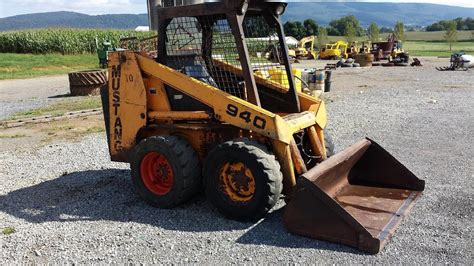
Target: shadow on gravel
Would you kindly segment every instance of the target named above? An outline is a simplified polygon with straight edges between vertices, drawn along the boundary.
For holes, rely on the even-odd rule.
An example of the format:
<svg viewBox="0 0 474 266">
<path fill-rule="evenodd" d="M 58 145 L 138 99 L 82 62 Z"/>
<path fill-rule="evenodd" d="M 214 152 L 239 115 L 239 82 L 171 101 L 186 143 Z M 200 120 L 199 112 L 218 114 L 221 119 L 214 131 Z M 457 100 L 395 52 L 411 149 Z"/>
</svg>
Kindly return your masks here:
<svg viewBox="0 0 474 266">
<path fill-rule="evenodd" d="M 48 98 L 52 99 L 59 98 L 71 98 L 75 96 L 73 96 L 69 93 L 65 93 L 67 94 L 62 94 L 50 96 Z"/>
<path fill-rule="evenodd" d="M 65 174 L 55 179 L 17 190 L 0 197 L 0 211 L 33 223 L 39 223 L 55 221 L 63 222 L 86 221 L 97 221 L 102 220 L 124 222 L 135 222 L 159 227 L 169 230 L 175 230 L 193 232 L 223 231 L 250 229 L 238 239 L 236 243 L 256 245 L 264 245 L 294 248 L 306 248 L 324 250 L 330 250 L 354 253 L 358 251 L 344 246 L 293 235 L 287 232 L 282 221 L 283 208 L 274 211 L 257 224 L 239 222 L 226 219 L 212 209 L 202 196 L 195 198 L 190 202 L 174 209 L 157 209 L 146 204 L 135 193 L 130 182 L 130 170 L 107 169 L 105 170 L 94 170 Z"/>
<path fill-rule="evenodd" d="M 160 209 L 151 207 L 142 201 L 132 188 L 129 170 L 108 169 L 100 170 L 77 172 L 66 174 L 55 179 L 43 182 L 33 186 L 17 190 L 0 197 L 0 211 L 25 220 L 29 222 L 38 223 L 57 221 L 71 222 L 76 221 L 91 221 L 104 220 L 124 222 L 134 222 L 152 225 L 170 230 L 190 231 L 192 232 L 237 230 L 251 227 L 253 224 L 226 220 L 211 208 L 202 196 L 174 209 Z"/>
<path fill-rule="evenodd" d="M 292 234 L 287 231 L 283 223 L 283 214 L 284 208 L 281 208 L 270 213 L 267 217 L 254 227 L 241 236 L 236 242 L 241 244 L 262 245 L 290 248 L 299 248 L 314 249 L 316 253 L 318 250 L 326 250 L 364 255 L 365 254 L 353 248 L 339 244 L 332 243 L 309 238 Z"/>
</svg>

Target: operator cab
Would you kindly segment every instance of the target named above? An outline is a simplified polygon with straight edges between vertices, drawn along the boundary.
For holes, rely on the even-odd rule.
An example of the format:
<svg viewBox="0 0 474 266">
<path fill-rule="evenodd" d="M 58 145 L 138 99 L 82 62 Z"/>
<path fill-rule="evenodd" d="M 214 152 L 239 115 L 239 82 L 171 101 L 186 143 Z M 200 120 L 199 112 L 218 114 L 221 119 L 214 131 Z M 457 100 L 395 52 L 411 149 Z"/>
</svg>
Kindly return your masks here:
<svg viewBox="0 0 474 266">
<path fill-rule="evenodd" d="M 280 1 L 244 1 L 226 0 L 208 2 L 202 1 L 198 4 L 180 6 L 169 5 L 165 2 L 163 7 L 157 9 L 157 22 L 158 36 L 166 36 L 159 39 L 157 46 L 157 61 L 163 64 L 235 96 L 271 111 L 299 112 L 299 104 L 284 34 L 280 19 L 280 15 L 284 12 L 287 3 Z M 208 107 L 168 86 L 166 88 L 172 110 L 187 111 L 208 110 Z M 267 53 L 267 47 L 278 47 L 280 63 L 276 63 Z M 228 12 L 229 5 L 233 7 L 233 12 Z"/>
</svg>

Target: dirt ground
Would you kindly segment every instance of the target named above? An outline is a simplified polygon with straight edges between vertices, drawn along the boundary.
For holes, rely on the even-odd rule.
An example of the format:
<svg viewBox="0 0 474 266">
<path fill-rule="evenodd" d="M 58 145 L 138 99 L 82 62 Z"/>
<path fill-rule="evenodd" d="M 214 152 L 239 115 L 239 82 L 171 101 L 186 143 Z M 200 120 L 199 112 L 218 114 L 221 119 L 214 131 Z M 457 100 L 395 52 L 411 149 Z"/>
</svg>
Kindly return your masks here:
<svg viewBox="0 0 474 266">
<path fill-rule="evenodd" d="M 105 128 L 102 115 L 94 115 L 92 116 L 75 118 L 45 123 L 29 124 L 18 127 L 0 129 L 0 152 L 6 152 L 14 150 L 22 150 L 34 148 L 40 148 L 45 145 L 59 141 L 77 141 L 86 135 L 105 131 Z"/>
<path fill-rule="evenodd" d="M 426 180 L 426 190 L 412 211 L 383 251 L 377 255 L 368 255 L 348 247 L 289 234 L 282 224 L 283 202 L 266 218 L 256 223 L 241 223 L 225 219 L 201 196 L 191 202 L 172 210 L 155 209 L 145 204 L 131 189 L 129 165 L 110 162 L 100 115 L 13 129 L 0 129 L 0 243 L 0 264 L 25 262 L 88 263 L 106 262 L 111 263 L 249 263 L 388 264 L 435 264 L 442 263 L 469 264 L 474 255 L 473 235 L 474 155 L 474 69 L 467 72 L 437 72 L 434 67 L 448 65 L 449 59 L 421 58 L 424 67 L 382 67 L 335 70 L 333 74 L 332 92 L 324 95 L 327 104 L 329 120 L 328 128 L 339 151 L 362 138 L 369 137 L 384 147 L 420 178 Z M 29 89 L 25 84 L 53 84 L 56 78 L 12 82 L 7 85 L 21 90 L 4 99 L 6 83 L 0 83 L 0 104 L 15 105 Z M 322 67 L 326 62 L 305 61 L 294 66 L 303 68 Z M 62 94 L 61 90 L 50 92 L 35 97 L 46 100 L 51 95 Z"/>
</svg>

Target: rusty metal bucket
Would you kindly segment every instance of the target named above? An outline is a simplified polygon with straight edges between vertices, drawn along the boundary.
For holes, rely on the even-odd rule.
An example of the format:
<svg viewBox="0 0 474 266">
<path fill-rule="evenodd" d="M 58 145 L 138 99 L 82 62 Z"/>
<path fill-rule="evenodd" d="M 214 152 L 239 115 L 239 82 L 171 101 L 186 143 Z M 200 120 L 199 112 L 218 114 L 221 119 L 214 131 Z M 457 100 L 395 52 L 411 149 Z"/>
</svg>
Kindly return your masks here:
<svg viewBox="0 0 474 266">
<path fill-rule="evenodd" d="M 402 220 L 407 215 L 424 188 L 424 181 L 419 179 L 385 150 L 372 140 L 364 139 L 332 157 L 303 174 L 296 187 L 292 198 L 285 210 L 284 219 L 285 225 L 290 232 L 310 237 L 348 245 L 369 253 L 378 253 L 391 237 Z"/>
</svg>

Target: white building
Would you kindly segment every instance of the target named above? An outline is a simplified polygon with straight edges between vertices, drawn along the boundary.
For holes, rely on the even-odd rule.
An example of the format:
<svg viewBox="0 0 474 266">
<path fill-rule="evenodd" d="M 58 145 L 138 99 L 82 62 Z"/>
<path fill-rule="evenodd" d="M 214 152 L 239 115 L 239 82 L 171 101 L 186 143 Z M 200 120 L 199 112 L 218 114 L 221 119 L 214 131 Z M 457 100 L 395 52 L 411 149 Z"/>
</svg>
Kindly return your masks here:
<svg viewBox="0 0 474 266">
<path fill-rule="evenodd" d="M 139 26 L 135 28 L 135 31 L 140 32 L 148 32 L 149 30 L 149 26 Z"/>
<path fill-rule="evenodd" d="M 291 36 L 287 36 L 286 38 L 285 36 L 285 41 L 288 46 L 297 46 L 299 41 L 295 38 Z"/>
</svg>

